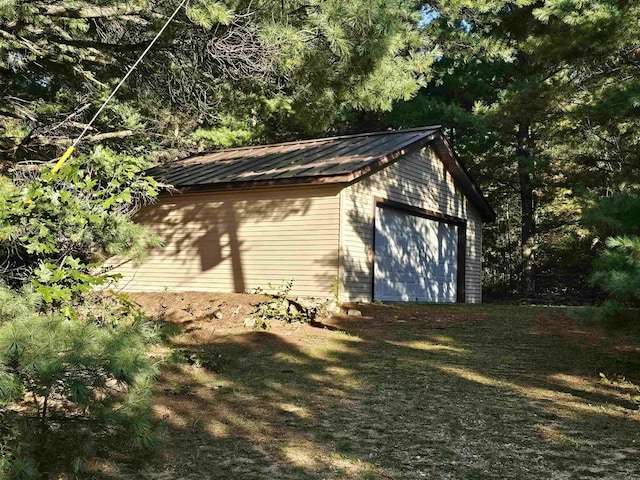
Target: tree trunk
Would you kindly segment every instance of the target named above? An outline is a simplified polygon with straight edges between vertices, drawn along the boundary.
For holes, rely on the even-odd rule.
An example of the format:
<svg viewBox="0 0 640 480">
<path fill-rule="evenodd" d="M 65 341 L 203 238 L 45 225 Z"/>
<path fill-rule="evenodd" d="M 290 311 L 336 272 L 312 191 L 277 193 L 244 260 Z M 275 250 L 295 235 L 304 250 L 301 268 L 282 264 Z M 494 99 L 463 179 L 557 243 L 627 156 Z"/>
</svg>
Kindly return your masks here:
<svg viewBox="0 0 640 480">
<path fill-rule="evenodd" d="M 518 125 L 517 142 L 517 154 L 519 182 L 522 214 L 521 227 L 522 294 L 529 296 L 535 294 L 535 272 L 534 268 L 535 254 L 535 230 L 534 207 L 534 200 L 532 180 L 532 168 L 531 159 L 528 145 L 530 138 L 530 126 L 523 124 Z"/>
</svg>

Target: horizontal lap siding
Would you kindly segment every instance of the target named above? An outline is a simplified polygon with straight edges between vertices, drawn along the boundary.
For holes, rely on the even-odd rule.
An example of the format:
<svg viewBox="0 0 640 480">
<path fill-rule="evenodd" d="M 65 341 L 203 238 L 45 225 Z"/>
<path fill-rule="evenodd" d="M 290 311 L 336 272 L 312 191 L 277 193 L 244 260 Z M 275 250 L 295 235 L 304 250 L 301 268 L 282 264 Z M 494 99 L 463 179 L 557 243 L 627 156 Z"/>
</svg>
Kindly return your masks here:
<svg viewBox="0 0 640 480">
<path fill-rule="evenodd" d="M 466 303 L 480 303 L 482 300 L 482 220 L 480 215 L 473 206 L 467 204 L 467 234 L 465 284 L 466 294 Z"/>
<path fill-rule="evenodd" d="M 318 188 L 278 189 L 244 192 L 176 195 L 161 197 L 159 203 L 148 208 L 136 219 L 147 226 L 164 241 L 164 247 L 152 251 L 147 259 L 138 266 L 128 263 L 117 268 L 115 272 L 124 275 L 119 284 L 129 291 L 195 291 L 228 292 L 252 291 L 259 287 L 266 289 L 270 283 L 275 285 L 293 279 L 293 294 L 330 297 L 333 279 L 338 275 L 339 200 L 338 188 Z"/>
<path fill-rule="evenodd" d="M 346 188 L 340 193 L 340 206 L 341 210 L 340 229 L 341 260 L 340 269 L 341 291 L 342 299 L 346 301 L 371 301 L 372 278 L 374 199 L 379 197 L 424 209 L 462 218 L 467 218 L 466 202 L 450 174 L 442 162 L 429 146 L 420 150 L 406 155 L 393 164 Z M 479 301 L 479 266 L 481 250 L 481 220 L 477 214 L 467 228 L 468 245 L 467 250 L 467 264 L 466 273 L 471 277 L 466 279 L 465 286 L 469 294 L 466 301 Z"/>
</svg>

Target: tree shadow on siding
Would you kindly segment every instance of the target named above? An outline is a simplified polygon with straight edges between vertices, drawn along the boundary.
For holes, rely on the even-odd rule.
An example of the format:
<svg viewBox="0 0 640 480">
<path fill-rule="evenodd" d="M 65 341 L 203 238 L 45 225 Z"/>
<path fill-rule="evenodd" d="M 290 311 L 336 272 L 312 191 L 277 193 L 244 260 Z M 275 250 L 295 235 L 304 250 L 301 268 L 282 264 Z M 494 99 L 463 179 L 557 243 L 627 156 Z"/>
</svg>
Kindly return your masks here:
<svg viewBox="0 0 640 480">
<path fill-rule="evenodd" d="M 376 213 L 375 196 L 420 208 L 437 203 L 436 211 L 454 216 L 463 217 L 462 203 L 457 196 L 444 196 L 433 183 L 429 172 L 426 168 L 419 173 L 413 173 L 413 181 L 401 181 L 398 175 L 388 176 L 373 187 L 374 177 L 363 180 L 362 185 L 357 185 L 344 192 L 345 204 L 352 207 L 344 210 L 353 241 L 343 232 L 341 250 L 341 261 L 342 265 L 341 286 L 348 299 L 367 302 L 374 298 L 399 297 L 409 301 L 442 301 L 445 296 L 444 287 L 447 279 L 455 281 L 458 266 L 445 263 L 437 279 L 435 265 L 443 258 L 456 258 L 456 252 L 449 252 L 451 242 L 447 241 L 461 226 L 446 232 L 447 228 L 440 223 L 437 237 L 445 240 L 436 245 L 409 245 L 401 250 L 399 255 L 390 255 L 389 247 L 397 238 L 400 243 L 406 239 L 424 237 L 421 227 L 414 222 L 401 223 L 397 221 L 388 222 L 381 228 Z M 404 279 L 397 277 L 398 272 L 403 272 Z M 377 291 L 373 292 L 375 274 Z M 376 256 L 385 259 L 376 263 Z M 375 238 L 377 228 L 380 238 Z"/>
<path fill-rule="evenodd" d="M 162 258 L 179 274 L 181 270 L 191 268 L 189 275 L 190 280 L 228 261 L 232 273 L 233 281 L 232 289 L 240 294 L 247 290 L 244 256 L 247 250 L 239 232 L 244 225 L 280 222 L 293 215 L 305 215 L 311 206 L 311 200 L 302 196 L 285 198 L 270 198 L 266 195 L 254 196 L 248 195 L 247 199 L 224 199 L 217 201 L 215 196 L 208 200 L 204 195 L 186 195 L 173 201 L 166 199 L 161 203 L 146 208 L 138 216 L 136 220 L 151 227 L 153 231 L 159 234 L 166 246 L 150 254 Z M 193 255 L 198 255 L 199 267 L 193 272 Z M 173 291 L 180 288 L 180 284 L 172 286 Z M 170 272 L 166 281 L 172 281 Z M 281 278 L 274 278 L 272 282 L 278 282 Z M 272 234 L 277 235 L 275 229 Z"/>
</svg>

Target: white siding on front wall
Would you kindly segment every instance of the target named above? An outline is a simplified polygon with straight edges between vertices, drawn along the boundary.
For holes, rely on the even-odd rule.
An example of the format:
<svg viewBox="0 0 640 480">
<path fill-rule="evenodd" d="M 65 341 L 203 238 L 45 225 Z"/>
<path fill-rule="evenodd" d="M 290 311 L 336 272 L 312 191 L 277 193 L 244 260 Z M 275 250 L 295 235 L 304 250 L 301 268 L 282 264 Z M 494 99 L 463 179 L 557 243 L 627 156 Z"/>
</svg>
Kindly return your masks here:
<svg viewBox="0 0 640 480">
<path fill-rule="evenodd" d="M 435 152 L 429 146 L 418 151 L 407 154 L 391 165 L 344 189 L 340 194 L 340 267 L 341 301 L 370 301 L 372 297 L 373 245 L 375 202 L 376 197 L 468 220 L 467 229 L 467 264 L 465 270 L 466 302 L 479 302 L 481 298 L 481 219 L 458 188 L 453 178 Z"/>
<path fill-rule="evenodd" d="M 267 289 L 269 283 L 276 285 L 293 279 L 293 295 L 330 297 L 333 283 L 338 274 L 339 191 L 336 187 L 324 188 L 297 188 L 236 192 L 191 194 L 162 196 L 157 204 L 145 209 L 136 219 L 146 225 L 165 242 L 164 247 L 152 251 L 147 259 L 138 266 L 126 262 L 115 271 L 123 275 L 120 285 L 130 291 L 176 291 L 249 292 L 259 287 Z"/>
</svg>

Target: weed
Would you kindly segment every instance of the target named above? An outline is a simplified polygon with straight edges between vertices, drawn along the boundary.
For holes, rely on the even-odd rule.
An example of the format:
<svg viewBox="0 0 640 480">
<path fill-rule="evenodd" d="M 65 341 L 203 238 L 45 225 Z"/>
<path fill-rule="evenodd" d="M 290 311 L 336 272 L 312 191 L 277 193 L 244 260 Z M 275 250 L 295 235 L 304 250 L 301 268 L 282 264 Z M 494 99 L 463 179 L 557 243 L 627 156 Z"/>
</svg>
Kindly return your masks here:
<svg viewBox="0 0 640 480">
<path fill-rule="evenodd" d="M 222 386 L 217 389 L 216 392 L 222 395 L 225 395 L 235 393 L 235 391 L 233 387 L 231 386 Z"/>
<path fill-rule="evenodd" d="M 269 292 L 259 287 L 254 292 L 267 296 L 267 300 L 257 305 L 257 314 L 256 329 L 269 329 L 271 320 L 278 320 L 290 323 L 297 321 L 300 322 L 308 322 L 309 318 L 306 312 L 296 307 L 287 299 L 293 287 L 293 280 L 289 280 L 276 287 L 272 284 L 268 285 Z"/>
<path fill-rule="evenodd" d="M 183 328 L 179 325 L 175 323 L 162 320 L 157 320 L 155 325 L 160 339 L 161 341 L 166 342 L 173 337 L 175 337 L 183 333 Z"/>
<path fill-rule="evenodd" d="M 337 445 L 337 449 L 340 454 L 341 458 L 349 458 L 353 456 L 353 448 L 351 444 L 349 442 L 345 441 L 340 441 Z"/>
<path fill-rule="evenodd" d="M 368 469 L 368 470 L 362 472 L 361 477 L 362 480 L 376 480 L 380 478 L 380 476 L 376 471 Z"/>
<path fill-rule="evenodd" d="M 359 336 L 349 332 L 345 330 L 339 329 L 340 330 L 335 330 L 335 334 L 344 336 L 350 338 L 359 340 L 360 338 Z"/>
<path fill-rule="evenodd" d="M 259 330 L 267 330 L 271 327 L 271 323 L 269 319 L 269 317 L 265 316 L 264 313 L 259 311 L 260 315 L 256 320 L 254 327 L 254 329 Z"/>
<path fill-rule="evenodd" d="M 188 384 L 184 384 L 177 381 L 174 381 L 170 382 L 170 390 L 172 394 L 177 395 L 185 394 L 189 392 L 190 391 L 190 387 Z"/>
<path fill-rule="evenodd" d="M 619 375 L 614 375 L 610 378 L 604 373 L 600 372 L 601 383 L 607 384 L 612 386 L 618 389 L 630 390 L 640 394 L 640 387 L 632 382 L 626 379 L 625 376 Z"/>
<path fill-rule="evenodd" d="M 219 353 L 207 347 L 200 347 L 196 349 L 187 349 L 185 348 L 172 350 L 168 360 L 171 363 L 186 363 L 194 366 L 197 368 L 204 368 L 219 374 L 223 366 L 229 361 Z"/>
<path fill-rule="evenodd" d="M 183 310 L 187 313 L 192 316 L 194 316 L 195 312 L 195 306 L 193 302 L 194 301 L 192 301 L 188 303 L 188 304 Z"/>
<path fill-rule="evenodd" d="M 336 304 L 340 304 L 340 280 L 337 276 L 333 279 L 332 283 L 331 292 L 334 298 Z"/>
<path fill-rule="evenodd" d="M 445 448 L 440 451 L 440 455 L 442 458 L 449 459 L 453 458 L 455 456 L 455 452 L 449 449 Z"/>
</svg>

